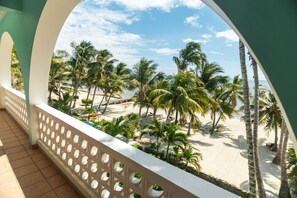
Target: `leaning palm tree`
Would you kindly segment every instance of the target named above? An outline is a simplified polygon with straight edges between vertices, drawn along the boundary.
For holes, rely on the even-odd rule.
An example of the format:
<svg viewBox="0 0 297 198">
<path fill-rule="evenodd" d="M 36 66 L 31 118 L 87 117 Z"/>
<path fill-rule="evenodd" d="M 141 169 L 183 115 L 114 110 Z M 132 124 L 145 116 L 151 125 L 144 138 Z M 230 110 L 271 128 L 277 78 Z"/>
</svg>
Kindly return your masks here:
<svg viewBox="0 0 297 198">
<path fill-rule="evenodd" d="M 88 65 L 90 65 L 94 60 L 94 56 L 95 58 L 96 51 L 94 47 L 91 42 L 83 41 L 79 44 L 77 44 L 73 42 L 71 44 L 72 49 L 73 47 L 73 52 L 72 56 L 70 60 L 70 64 L 72 69 L 71 78 L 73 89 L 72 95 L 72 99 L 73 101 L 74 99 L 73 107 L 75 107 L 78 91 L 78 89 L 81 85 L 82 79 L 85 74 L 86 74 Z M 70 102 L 70 108 L 72 105 L 72 101 Z"/>
<path fill-rule="evenodd" d="M 249 179 L 249 188 L 250 196 L 252 197 L 256 197 L 256 185 L 255 170 L 254 157 L 253 142 L 252 125 L 251 120 L 250 105 L 249 88 L 248 81 L 246 64 L 245 60 L 245 47 L 242 41 L 240 39 L 239 41 L 239 49 L 240 61 L 242 77 L 243 85 L 244 108 L 244 117 L 246 129 L 247 142 L 248 146 L 248 159 Z"/>
<path fill-rule="evenodd" d="M 142 109 L 145 104 L 145 100 L 147 95 L 147 91 L 149 90 L 149 86 L 154 83 L 159 74 L 159 73 L 156 72 L 157 64 L 152 61 L 154 60 L 148 60 L 144 58 L 143 58 L 133 67 L 131 77 L 131 87 L 138 90 L 135 93 L 134 97 L 135 101 L 134 105 L 139 105 L 139 115 L 141 115 Z"/>
</svg>

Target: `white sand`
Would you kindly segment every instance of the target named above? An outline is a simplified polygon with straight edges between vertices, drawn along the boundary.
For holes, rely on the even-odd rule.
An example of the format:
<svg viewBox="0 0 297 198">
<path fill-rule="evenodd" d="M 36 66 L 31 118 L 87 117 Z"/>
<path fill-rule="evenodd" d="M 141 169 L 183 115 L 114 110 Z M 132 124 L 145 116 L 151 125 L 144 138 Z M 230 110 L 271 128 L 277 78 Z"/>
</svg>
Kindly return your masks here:
<svg viewBox="0 0 297 198">
<path fill-rule="evenodd" d="M 199 132 L 191 135 L 189 138 L 192 146 L 201 152 L 203 156 L 203 160 L 201 161 L 202 171 L 208 174 L 229 182 L 229 183 L 246 190 L 248 189 L 248 170 L 246 136 L 245 127 L 244 123 L 237 118 L 233 118 L 220 123 L 225 125 L 229 130 L 217 133 L 215 133 L 211 138 L 208 133 Z M 270 163 L 275 154 L 275 153 L 268 150 L 265 146 L 266 143 L 273 142 L 274 132 L 268 135 L 261 125 L 259 128 L 259 148 L 262 174 L 267 195 L 267 197 L 277 197 L 280 184 L 280 167 Z M 100 115 L 98 119 L 104 119 L 111 120 L 112 118 L 131 113 L 131 112 L 138 113 L 138 106 L 133 107 L 133 102 L 129 102 L 129 103 L 110 105 L 107 112 L 103 115 Z M 203 117 L 199 116 L 200 120 L 204 124 L 211 121 L 209 116 Z M 157 114 L 163 114 L 166 118 L 164 110 L 158 110 Z M 101 97 L 96 95 L 96 102 L 100 101 Z M 143 108 L 143 112 L 144 114 L 147 108 Z"/>
</svg>

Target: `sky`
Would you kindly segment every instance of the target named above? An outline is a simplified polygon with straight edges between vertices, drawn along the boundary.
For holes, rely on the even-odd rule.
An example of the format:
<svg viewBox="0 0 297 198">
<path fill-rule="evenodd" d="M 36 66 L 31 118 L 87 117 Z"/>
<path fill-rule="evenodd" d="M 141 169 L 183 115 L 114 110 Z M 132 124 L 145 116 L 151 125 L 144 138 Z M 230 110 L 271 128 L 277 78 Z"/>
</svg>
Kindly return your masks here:
<svg viewBox="0 0 297 198">
<path fill-rule="evenodd" d="M 176 66 L 171 58 L 178 55 L 179 50 L 185 47 L 188 42 L 193 41 L 199 42 L 203 51 L 207 56 L 208 62 L 215 62 L 222 66 L 226 74 L 232 78 L 236 75 L 240 74 L 240 69 L 238 45 L 238 37 L 230 27 L 213 11 L 199 0 L 86 0 L 79 4 L 72 12 L 66 21 L 57 40 L 56 49 L 64 49 L 71 53 L 70 42 L 80 43 L 82 40 L 91 41 L 97 50 L 104 49 L 109 49 L 117 60 L 125 63 L 131 68 L 143 57 L 147 59 L 152 60 L 159 65 L 157 70 L 170 74 L 177 73 Z M 248 67 L 249 78 L 253 79 L 251 67 Z M 260 71 L 259 78 L 265 80 L 264 75 Z"/>
</svg>

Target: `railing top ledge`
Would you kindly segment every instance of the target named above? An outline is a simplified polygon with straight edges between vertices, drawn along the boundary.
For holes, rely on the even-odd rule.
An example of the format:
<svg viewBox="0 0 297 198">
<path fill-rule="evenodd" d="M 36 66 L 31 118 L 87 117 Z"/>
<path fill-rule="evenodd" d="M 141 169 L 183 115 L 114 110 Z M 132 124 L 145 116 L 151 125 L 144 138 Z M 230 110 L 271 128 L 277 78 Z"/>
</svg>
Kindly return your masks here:
<svg viewBox="0 0 297 198">
<path fill-rule="evenodd" d="M 36 106 L 40 110 L 45 112 L 60 120 L 66 124 L 86 135 L 91 138 L 105 145 L 116 152 L 128 158 L 143 167 L 157 174 L 167 180 L 170 181 L 181 188 L 199 197 L 229 197 L 227 198 L 239 197 L 219 187 L 204 180 L 186 172 L 180 169 L 158 159 L 152 156 L 148 155 L 137 149 L 119 140 L 84 123 L 45 104 L 41 104 Z"/>
<path fill-rule="evenodd" d="M 4 86 L 3 88 L 8 91 L 12 93 L 22 99 L 25 100 L 25 94 L 24 94 L 21 92 L 16 90 L 9 86 Z"/>
</svg>

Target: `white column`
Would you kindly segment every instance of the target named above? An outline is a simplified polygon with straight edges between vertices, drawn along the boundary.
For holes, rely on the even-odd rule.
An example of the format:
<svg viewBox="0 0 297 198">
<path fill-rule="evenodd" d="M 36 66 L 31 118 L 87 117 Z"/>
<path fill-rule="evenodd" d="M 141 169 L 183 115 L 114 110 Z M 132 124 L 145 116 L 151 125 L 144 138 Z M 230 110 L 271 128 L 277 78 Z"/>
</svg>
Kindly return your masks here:
<svg viewBox="0 0 297 198">
<path fill-rule="evenodd" d="M 0 48 L 0 92 L 0 108 L 5 108 L 4 101 L 4 99 L 2 87 L 7 86 L 11 86 L 11 56 L 13 45 L 13 41 L 10 35 L 6 32 L 4 32 L 1 39 Z"/>
<path fill-rule="evenodd" d="M 64 23 L 71 12 L 74 8 L 81 0 L 69 0 L 65 1 L 57 0 L 48 0 L 46 3 L 41 15 L 36 31 L 32 50 L 31 63 L 30 68 L 29 91 L 30 110 L 29 114 L 30 116 L 29 120 L 30 134 L 31 132 L 30 139 L 31 144 L 36 144 L 39 137 L 37 120 L 38 116 L 35 110 L 35 105 L 43 103 L 47 103 L 48 89 L 48 82 L 51 60 L 56 42 Z"/>
</svg>

